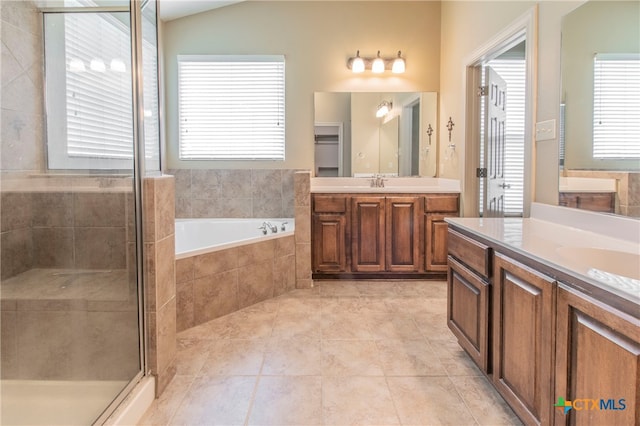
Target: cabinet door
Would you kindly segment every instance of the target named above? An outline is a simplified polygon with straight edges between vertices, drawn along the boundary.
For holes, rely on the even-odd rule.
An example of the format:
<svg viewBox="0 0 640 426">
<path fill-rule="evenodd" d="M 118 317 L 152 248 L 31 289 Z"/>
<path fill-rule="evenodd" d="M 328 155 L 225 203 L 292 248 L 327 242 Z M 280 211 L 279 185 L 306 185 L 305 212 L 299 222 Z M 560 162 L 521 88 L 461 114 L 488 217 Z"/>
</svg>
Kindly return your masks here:
<svg viewBox="0 0 640 426">
<path fill-rule="evenodd" d="M 386 203 L 386 270 L 394 272 L 415 272 L 419 271 L 421 266 L 420 255 L 420 234 L 421 198 L 413 197 L 388 197 Z"/>
<path fill-rule="evenodd" d="M 316 272 L 343 272 L 347 270 L 346 253 L 346 219 L 345 215 L 337 214 L 313 214 L 313 270 Z"/>
<path fill-rule="evenodd" d="M 551 396 L 552 380 L 552 360 L 554 320 L 554 280 L 500 254 L 496 253 L 494 257 L 493 319 L 493 377 L 494 385 L 516 413 L 527 424 L 550 424 L 553 405 Z"/>
<path fill-rule="evenodd" d="M 449 256 L 448 290 L 447 305 L 447 322 L 449 327 L 458 340 L 460 345 L 471 357 L 475 362 L 485 373 L 489 373 L 488 357 L 489 331 L 489 305 L 490 285 L 484 280 L 453 258 Z"/>
<path fill-rule="evenodd" d="M 640 321 L 579 293 L 574 290 L 561 284 L 558 289 L 557 302 L 557 314 L 555 400 L 571 401 L 574 406 L 567 411 L 560 407 L 555 408 L 555 425 L 640 425 Z"/>
<path fill-rule="evenodd" d="M 450 215 L 434 214 L 427 214 L 425 217 L 425 267 L 427 271 L 440 272 L 445 272 L 447 269 L 447 262 L 448 248 L 447 244 L 448 234 L 448 226 L 444 219 Z"/>
<path fill-rule="evenodd" d="M 352 242 L 351 246 L 352 252 L 352 270 L 359 272 L 380 272 L 385 270 L 385 197 L 352 197 Z"/>
</svg>

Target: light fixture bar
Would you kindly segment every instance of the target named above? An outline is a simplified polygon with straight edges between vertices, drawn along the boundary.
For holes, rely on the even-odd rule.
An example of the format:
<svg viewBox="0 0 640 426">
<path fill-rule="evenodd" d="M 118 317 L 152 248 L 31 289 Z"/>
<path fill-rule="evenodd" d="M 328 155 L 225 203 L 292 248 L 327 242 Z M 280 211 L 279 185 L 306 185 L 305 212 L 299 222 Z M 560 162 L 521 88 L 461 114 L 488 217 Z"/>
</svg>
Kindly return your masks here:
<svg viewBox="0 0 640 426">
<path fill-rule="evenodd" d="M 348 58 L 347 67 L 349 69 L 354 73 L 361 73 L 367 70 L 377 73 L 381 73 L 385 71 L 391 71 L 396 74 L 404 73 L 406 69 L 406 61 L 401 55 L 401 51 L 398 51 L 397 57 L 389 58 L 381 57 L 379 50 L 376 57 L 360 57 L 360 52 L 358 49 L 356 56 Z"/>
</svg>

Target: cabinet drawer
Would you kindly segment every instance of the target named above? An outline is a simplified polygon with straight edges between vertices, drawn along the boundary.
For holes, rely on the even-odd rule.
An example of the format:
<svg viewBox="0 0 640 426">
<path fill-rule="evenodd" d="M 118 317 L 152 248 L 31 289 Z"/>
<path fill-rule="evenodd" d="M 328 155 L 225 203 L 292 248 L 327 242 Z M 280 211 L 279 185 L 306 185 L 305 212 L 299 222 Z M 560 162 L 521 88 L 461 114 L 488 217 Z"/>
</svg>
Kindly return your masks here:
<svg viewBox="0 0 640 426">
<path fill-rule="evenodd" d="M 458 204 L 458 195 L 443 195 L 441 196 L 427 196 L 425 199 L 425 212 L 438 212 L 455 213 L 459 211 Z"/>
<path fill-rule="evenodd" d="M 459 343 L 485 373 L 490 373 L 489 356 L 489 306 L 490 284 L 475 274 L 452 257 L 449 257 L 448 292 L 447 324 L 457 338 Z"/>
<path fill-rule="evenodd" d="M 491 276 L 490 247 L 469 238 L 449 228 L 448 233 L 448 252 L 454 257 L 474 270 L 479 274 L 488 279 Z"/>
<path fill-rule="evenodd" d="M 342 213 L 346 212 L 346 197 L 324 196 L 314 196 L 313 201 L 313 211 L 316 213 Z"/>
</svg>

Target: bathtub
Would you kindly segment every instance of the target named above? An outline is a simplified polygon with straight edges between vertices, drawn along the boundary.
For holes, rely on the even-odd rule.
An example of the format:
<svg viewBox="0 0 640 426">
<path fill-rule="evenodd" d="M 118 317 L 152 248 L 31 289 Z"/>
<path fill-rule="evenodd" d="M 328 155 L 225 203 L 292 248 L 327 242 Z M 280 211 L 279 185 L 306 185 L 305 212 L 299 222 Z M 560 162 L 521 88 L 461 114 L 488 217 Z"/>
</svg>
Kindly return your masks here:
<svg viewBox="0 0 640 426">
<path fill-rule="evenodd" d="M 179 332 L 234 312 L 259 302 L 278 296 L 294 289 L 296 285 L 296 261 L 293 219 L 177 219 L 175 228 L 176 256 L 176 327 Z M 269 229 L 265 236 L 260 228 L 265 221 L 277 227 L 277 233 Z"/>
<path fill-rule="evenodd" d="M 294 219 L 290 218 L 268 219 L 177 219 L 175 226 L 176 259 L 180 259 L 219 250 L 227 249 L 264 240 L 293 235 L 295 227 Z M 261 228 L 266 221 L 277 227 L 277 232 L 268 231 L 266 236 Z M 284 230 L 281 229 L 284 224 Z"/>
</svg>

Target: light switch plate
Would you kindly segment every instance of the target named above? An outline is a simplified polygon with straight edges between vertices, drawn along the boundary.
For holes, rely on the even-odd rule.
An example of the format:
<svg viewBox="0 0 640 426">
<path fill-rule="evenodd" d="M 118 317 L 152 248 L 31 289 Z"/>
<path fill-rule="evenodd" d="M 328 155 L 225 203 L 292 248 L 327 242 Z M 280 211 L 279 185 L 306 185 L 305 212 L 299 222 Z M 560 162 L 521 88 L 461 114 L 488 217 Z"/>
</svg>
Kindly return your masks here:
<svg viewBox="0 0 640 426">
<path fill-rule="evenodd" d="M 536 123 L 535 134 L 535 140 L 538 141 L 550 140 L 556 138 L 556 119 L 548 120 Z"/>
</svg>

